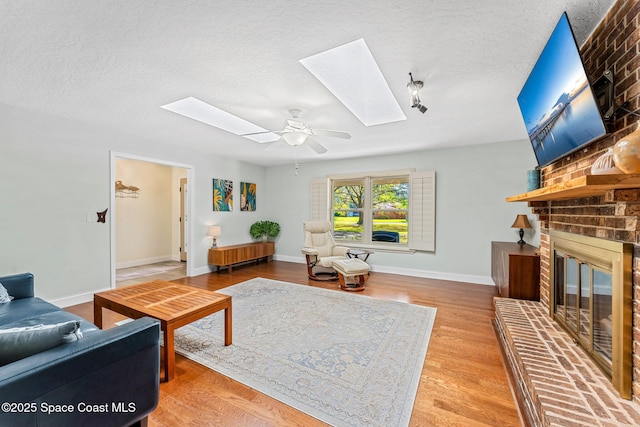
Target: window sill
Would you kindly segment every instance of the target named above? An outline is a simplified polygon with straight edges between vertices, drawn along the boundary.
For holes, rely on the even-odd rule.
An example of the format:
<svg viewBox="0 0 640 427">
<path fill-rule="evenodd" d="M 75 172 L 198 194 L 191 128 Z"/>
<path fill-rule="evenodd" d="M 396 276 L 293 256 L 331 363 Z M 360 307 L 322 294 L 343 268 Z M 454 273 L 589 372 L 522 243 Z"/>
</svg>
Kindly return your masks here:
<svg viewBox="0 0 640 427">
<path fill-rule="evenodd" d="M 336 241 L 336 244 L 340 246 L 345 246 L 350 248 L 357 249 L 369 250 L 375 252 L 397 253 L 406 254 L 412 254 L 416 252 L 414 249 L 411 249 L 406 246 L 401 246 L 393 245 L 395 246 L 383 245 L 371 245 L 354 243 L 350 242 L 346 242 Z"/>
</svg>

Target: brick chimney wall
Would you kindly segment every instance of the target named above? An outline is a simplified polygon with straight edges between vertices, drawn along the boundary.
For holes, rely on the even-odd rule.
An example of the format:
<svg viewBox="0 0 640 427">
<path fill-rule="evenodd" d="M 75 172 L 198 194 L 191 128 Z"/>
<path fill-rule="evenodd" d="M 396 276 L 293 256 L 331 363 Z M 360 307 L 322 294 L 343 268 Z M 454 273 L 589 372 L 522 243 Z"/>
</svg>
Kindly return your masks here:
<svg viewBox="0 0 640 427">
<path fill-rule="evenodd" d="M 633 393 L 635 402 L 640 402 L 640 220 L 640 190 L 610 190 L 605 195 L 568 200 L 529 203 L 540 221 L 541 235 L 540 241 L 541 267 L 541 301 L 548 306 L 550 289 L 549 276 L 549 229 L 557 230 L 634 244 L 633 281 L 633 353 Z M 614 72 L 614 93 L 616 106 L 627 102 L 626 109 L 636 112 L 640 107 L 640 1 L 618 0 L 582 47 L 581 53 L 589 79 L 593 84 L 607 69 Z M 619 110 L 608 125 L 608 136 L 540 170 L 542 186 L 548 186 L 588 174 L 595 160 L 626 135 L 635 130 L 639 117 Z"/>
</svg>

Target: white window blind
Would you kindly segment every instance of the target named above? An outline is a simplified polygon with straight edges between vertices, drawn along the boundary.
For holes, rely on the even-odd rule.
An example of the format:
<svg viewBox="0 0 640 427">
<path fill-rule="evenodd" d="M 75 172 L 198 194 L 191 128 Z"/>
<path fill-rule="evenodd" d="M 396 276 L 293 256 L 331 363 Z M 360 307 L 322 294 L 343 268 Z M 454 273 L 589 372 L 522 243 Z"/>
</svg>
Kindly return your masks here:
<svg viewBox="0 0 640 427">
<path fill-rule="evenodd" d="M 325 178 L 323 179 L 315 179 L 311 180 L 311 220 L 316 221 L 325 220 L 329 220 L 329 207 L 328 190 L 329 180 Z"/>
<path fill-rule="evenodd" d="M 427 172 L 412 172 L 410 175 L 409 204 L 409 238 L 408 245 L 410 249 L 426 251 L 435 251 L 435 171 Z"/>
</svg>

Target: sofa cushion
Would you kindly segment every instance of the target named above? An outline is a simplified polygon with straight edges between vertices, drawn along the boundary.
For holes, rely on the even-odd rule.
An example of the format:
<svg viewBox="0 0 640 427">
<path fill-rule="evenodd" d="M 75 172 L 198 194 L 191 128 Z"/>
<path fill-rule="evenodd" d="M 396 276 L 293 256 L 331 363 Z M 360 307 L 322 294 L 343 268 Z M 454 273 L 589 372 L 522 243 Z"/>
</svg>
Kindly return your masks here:
<svg viewBox="0 0 640 427">
<path fill-rule="evenodd" d="M 39 298 L 24 298 L 22 299 L 15 299 L 7 303 L 0 304 L 0 326 L 5 326 L 16 321 L 56 311 L 60 311 L 62 309 Z"/>
<path fill-rule="evenodd" d="M 81 331 L 85 334 L 101 330 L 92 323 L 79 316 L 63 310 L 46 313 L 15 321 L 8 324 L 1 324 L 0 329 L 4 329 L 33 326 L 41 324 L 48 325 L 63 323 L 71 321 L 79 321 Z"/>
<path fill-rule="evenodd" d="M 9 294 L 6 288 L 0 282 L 0 303 L 5 303 L 11 301 L 13 298 L 13 296 L 9 295 Z"/>
<path fill-rule="evenodd" d="M 15 361 L 60 345 L 65 343 L 75 341 L 82 338 L 79 321 L 70 321 L 62 323 L 50 325 L 41 325 L 4 329 L 0 329 L 0 365 L 4 365 Z"/>
</svg>

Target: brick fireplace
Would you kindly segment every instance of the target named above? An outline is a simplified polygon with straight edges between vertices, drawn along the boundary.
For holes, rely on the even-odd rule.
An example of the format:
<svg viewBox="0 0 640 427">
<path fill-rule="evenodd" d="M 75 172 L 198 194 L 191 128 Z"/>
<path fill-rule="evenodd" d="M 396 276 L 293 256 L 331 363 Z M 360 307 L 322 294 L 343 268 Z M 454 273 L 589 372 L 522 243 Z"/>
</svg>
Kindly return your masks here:
<svg viewBox="0 0 640 427">
<path fill-rule="evenodd" d="M 598 425 L 640 425 L 640 180 L 624 188 L 604 188 L 600 191 L 568 193 L 569 197 L 541 198 L 527 203 L 540 222 L 540 302 L 496 299 L 496 318 L 498 334 L 506 350 L 506 359 L 511 367 L 516 393 L 523 399 L 532 425 L 563 425 L 586 422 Z M 626 350 L 632 367 L 631 400 L 625 400 L 608 384 L 608 380 L 584 352 L 573 344 L 574 340 L 556 323 L 550 320 L 550 314 L 554 309 L 554 280 L 552 267 L 556 261 L 552 249 L 551 234 L 564 233 L 626 244 L 632 254 L 630 264 L 631 296 L 624 309 L 631 312 L 632 341 Z M 581 49 L 582 58 L 591 82 L 596 81 L 607 70 L 613 70 L 615 105 L 624 105 L 626 110 L 637 111 L 640 107 L 640 1 L 618 0 L 607 14 Z M 618 141 L 635 129 L 640 117 L 619 109 L 608 125 L 608 136 L 542 169 L 541 182 L 543 189 L 551 189 L 581 179 L 590 174 L 591 164 Z M 593 380 L 600 375 L 603 380 Z"/>
<path fill-rule="evenodd" d="M 550 230 L 554 230 L 633 244 L 632 278 L 633 286 L 632 318 L 633 324 L 633 335 L 632 356 L 633 374 L 632 391 L 634 400 L 640 403 L 640 189 L 612 190 L 603 191 L 604 194 L 565 200 L 528 202 L 540 222 L 541 283 L 540 288 L 540 300 L 548 309 L 553 288 L 550 279 Z M 607 70 L 613 70 L 615 82 L 614 94 L 617 105 L 625 103 L 628 110 L 637 111 L 640 107 L 640 20 L 640 2 L 618 0 L 580 50 L 590 81 L 595 81 Z M 608 125 L 609 136 L 541 170 L 541 182 L 543 186 L 550 186 L 589 174 L 591 166 L 598 157 L 619 140 L 634 130 L 640 117 L 620 111 Z"/>
</svg>

